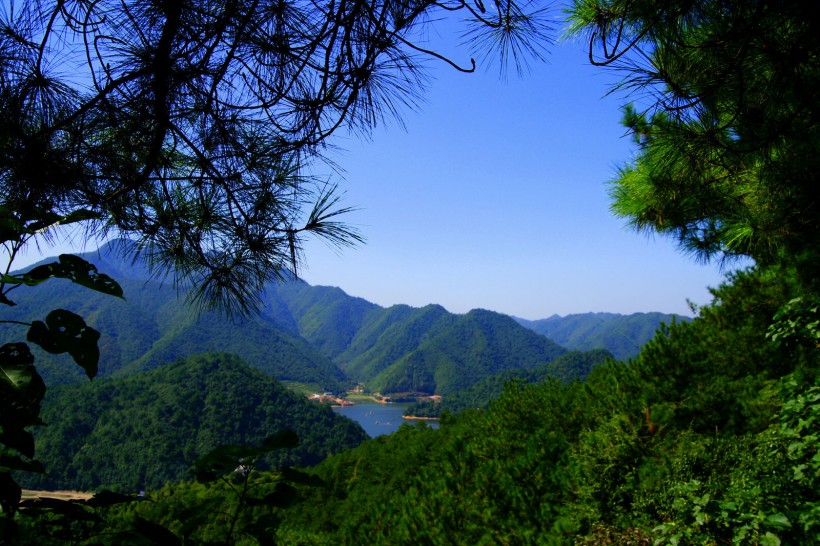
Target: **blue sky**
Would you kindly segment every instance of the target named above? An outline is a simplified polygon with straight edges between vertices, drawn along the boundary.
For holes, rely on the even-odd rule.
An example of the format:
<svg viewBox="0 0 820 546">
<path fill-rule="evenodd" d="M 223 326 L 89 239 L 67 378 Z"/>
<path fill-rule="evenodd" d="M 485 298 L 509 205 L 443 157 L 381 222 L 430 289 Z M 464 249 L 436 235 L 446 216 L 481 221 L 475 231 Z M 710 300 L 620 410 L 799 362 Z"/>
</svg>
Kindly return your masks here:
<svg viewBox="0 0 820 546">
<path fill-rule="evenodd" d="M 319 242 L 307 245 L 307 266 L 301 273 L 310 284 L 332 285 L 381 305 L 438 303 L 456 313 L 480 307 L 531 319 L 593 311 L 625 313 L 655 311 L 691 314 L 687 300 L 703 305 L 712 299 L 706 288 L 719 285 L 724 275 L 716 264 L 703 265 L 680 253 L 669 239 L 637 233 L 611 215 L 606 184 L 634 150 L 619 121 L 624 96 L 606 96 L 615 75 L 589 65 L 582 43 L 559 43 L 549 49 L 548 64 L 534 65 L 529 75 L 501 80 L 495 68 L 462 75 L 443 64 L 435 65 L 433 83 L 420 110 L 405 114 L 406 131 L 396 124 L 379 129 L 368 142 L 341 142 L 348 152 L 334 156 L 345 169 L 346 203 L 361 208 L 348 219 L 367 237 L 366 245 L 338 254 Z M 466 65 L 467 55 L 455 59 Z"/>
<path fill-rule="evenodd" d="M 419 307 L 434 302 L 458 314 L 479 307 L 530 319 L 594 311 L 624 313 L 656 311 L 690 314 L 687 299 L 701 305 L 711 300 L 707 288 L 719 284 L 724 276 L 717 265 L 701 265 L 676 250 L 674 241 L 633 232 L 610 213 L 606 184 L 634 150 L 619 123 L 624 96 L 605 96 L 615 75 L 589 65 L 581 43 L 561 43 L 551 46 L 547 64 L 533 64 L 531 73 L 520 78 L 513 74 L 503 81 L 495 67 L 470 74 L 458 73 L 442 62 L 430 62 L 434 79 L 419 110 L 404 112 L 404 128 L 396 122 L 379 127 L 368 141 L 339 136 L 334 143 L 342 149 L 331 155 L 345 173 L 328 176 L 346 191 L 345 204 L 359 208 L 346 219 L 366 237 L 366 244 L 339 252 L 318 241 L 307 241 L 302 277 L 311 284 L 339 286 L 348 293 L 384 306 L 401 303 Z M 463 51 L 453 59 L 467 66 L 470 57 Z M 15 267 L 41 258 L 34 251 Z"/>
</svg>

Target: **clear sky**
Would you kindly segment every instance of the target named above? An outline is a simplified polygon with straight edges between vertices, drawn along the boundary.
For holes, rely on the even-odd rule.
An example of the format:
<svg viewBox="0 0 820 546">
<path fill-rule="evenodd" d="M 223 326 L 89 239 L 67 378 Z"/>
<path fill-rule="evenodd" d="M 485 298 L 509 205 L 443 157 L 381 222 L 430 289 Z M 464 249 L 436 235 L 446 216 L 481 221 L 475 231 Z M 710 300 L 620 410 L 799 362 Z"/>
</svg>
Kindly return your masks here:
<svg viewBox="0 0 820 546">
<path fill-rule="evenodd" d="M 416 307 L 435 302 L 458 314 L 479 307 L 530 319 L 592 311 L 624 313 L 655 311 L 691 314 L 686 300 L 705 305 L 712 299 L 706 288 L 719 285 L 724 276 L 717 264 L 702 265 L 677 250 L 673 240 L 634 232 L 610 213 L 607 183 L 634 150 L 619 121 L 624 96 L 606 96 L 615 75 L 589 65 L 583 43 L 559 43 L 549 49 L 548 64 L 534 65 L 530 75 L 500 79 L 496 68 L 463 75 L 442 64 L 436 65 L 434 81 L 420 110 L 405 115 L 406 131 L 396 124 L 376 131 L 371 141 L 341 143 L 348 151 L 335 157 L 345 170 L 346 203 L 361 208 L 349 218 L 367 238 L 366 245 L 338 254 L 321 243 L 309 244 L 303 278 L 312 284 L 340 286 L 347 292 L 385 306 L 402 302 Z M 466 66 L 467 55 L 453 59 Z"/>
<path fill-rule="evenodd" d="M 496 67 L 463 75 L 441 62 L 431 63 L 434 79 L 418 112 L 404 112 L 405 128 L 396 123 L 378 128 L 368 141 L 339 137 L 334 144 L 344 149 L 330 156 L 344 169 L 343 177 L 331 176 L 346 191 L 345 204 L 360 208 L 346 219 L 366 237 L 366 244 L 339 253 L 320 242 L 307 242 L 302 278 L 313 285 L 330 285 L 383 306 L 401 303 L 419 307 L 434 302 L 458 314 L 478 307 L 530 319 L 594 311 L 624 313 L 656 311 L 690 314 L 687 299 L 701 305 L 711 301 L 707 288 L 719 284 L 724 275 L 716 264 L 702 265 L 677 250 L 672 240 L 636 233 L 609 212 L 608 182 L 634 150 L 619 121 L 623 96 L 605 96 L 615 76 L 588 64 L 582 43 L 552 45 L 547 64 L 534 64 L 529 75 L 501 80 Z M 470 56 L 463 52 L 453 59 L 468 66 Z M 40 259 L 38 254 L 30 252 L 25 262 Z"/>
</svg>

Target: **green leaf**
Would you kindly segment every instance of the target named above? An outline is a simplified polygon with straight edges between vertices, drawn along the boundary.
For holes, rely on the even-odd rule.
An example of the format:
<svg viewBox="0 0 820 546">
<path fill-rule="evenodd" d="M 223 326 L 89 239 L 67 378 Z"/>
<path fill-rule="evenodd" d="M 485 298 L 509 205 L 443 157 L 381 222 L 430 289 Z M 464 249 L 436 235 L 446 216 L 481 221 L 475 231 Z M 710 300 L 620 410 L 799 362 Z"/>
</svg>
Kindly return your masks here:
<svg viewBox="0 0 820 546">
<path fill-rule="evenodd" d="M 96 266 L 75 255 L 63 254 L 58 257 L 60 261 L 41 265 L 26 273 L 18 275 L 3 275 L 3 282 L 10 284 L 24 284 L 30 286 L 37 285 L 51 278 L 64 278 L 84 287 L 106 294 L 122 298 L 123 292 L 119 284 L 107 275 L 98 272 Z"/>
<path fill-rule="evenodd" d="M 92 379 L 96 376 L 99 358 L 99 349 L 97 343 L 100 337 L 99 332 L 88 326 L 80 316 L 66 310 L 59 309 L 51 312 L 46 318 L 45 322 L 37 321 L 33 322 L 27 334 L 27 340 L 38 345 L 48 352 L 54 354 L 61 354 L 67 352 L 72 356 L 76 363 L 84 369 L 88 378 Z"/>
<path fill-rule="evenodd" d="M 735 502 L 731 501 L 724 501 L 720 503 L 720 507 L 725 510 L 735 512 L 733 511 L 737 511 L 737 505 Z"/>
<path fill-rule="evenodd" d="M 762 523 L 768 527 L 782 529 L 791 528 L 791 523 L 787 517 L 781 513 L 777 513 L 766 516 Z"/>
<path fill-rule="evenodd" d="M 767 532 L 759 538 L 759 546 L 781 546 L 781 540 L 777 536 L 770 532 Z"/>
</svg>

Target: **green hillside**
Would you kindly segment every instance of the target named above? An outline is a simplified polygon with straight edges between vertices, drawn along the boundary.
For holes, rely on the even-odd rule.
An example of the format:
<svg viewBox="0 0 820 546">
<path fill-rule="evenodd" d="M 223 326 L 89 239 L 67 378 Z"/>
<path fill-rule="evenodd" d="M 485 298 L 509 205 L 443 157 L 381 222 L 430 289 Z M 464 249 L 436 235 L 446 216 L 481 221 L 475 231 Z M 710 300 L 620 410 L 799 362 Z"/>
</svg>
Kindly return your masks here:
<svg viewBox="0 0 820 546">
<path fill-rule="evenodd" d="M 486 377 L 505 370 L 518 369 L 531 370 L 563 354 L 566 350 L 546 338 L 521 327 L 508 316 L 484 310 L 474 310 L 464 315 L 460 315 L 417 348 L 404 356 L 371 380 L 370 387 L 383 393 L 398 392 L 418 392 L 447 395 L 466 388 Z"/>
<path fill-rule="evenodd" d="M 278 296 L 287 306 L 298 328 L 299 334 L 324 355 L 332 359 L 347 349 L 368 316 L 373 311 L 381 311 L 380 307 L 363 299 L 350 296 L 337 287 L 311 286 L 299 280 L 275 285 Z"/>
<path fill-rule="evenodd" d="M 406 411 L 405 415 L 429 417 L 438 417 L 445 413 L 456 414 L 464 410 L 485 408 L 502 395 L 504 388 L 512 385 L 539 384 L 549 381 L 557 381 L 565 384 L 575 381 L 584 381 L 593 370 L 612 359 L 611 352 L 601 349 L 583 352 L 579 351 L 568 352 L 532 370 L 518 368 L 506 370 L 486 377 L 468 387 L 442 398 L 440 402 L 424 401 L 416 402 Z"/>
<path fill-rule="evenodd" d="M 211 312 L 200 313 L 185 304 L 183 294 L 151 277 L 145 266 L 123 260 L 117 248 L 125 243 L 116 241 L 98 251 L 83 255 L 101 270 L 120 276 L 126 301 L 90 292 L 65 281 L 55 280 L 32 289 L 25 287 L 15 295 L 21 304 L 9 310 L 8 319 L 28 321 L 43 316 L 50 308 L 65 308 L 85 317 L 89 324 L 100 331 L 100 375 L 128 374 L 157 367 L 202 351 L 232 352 L 276 379 L 319 385 L 332 391 L 342 390 L 353 381 L 364 383 L 368 389 L 389 392 L 412 391 L 452 394 L 498 372 L 519 368 L 531 370 L 563 352 L 555 343 L 577 350 L 607 349 L 619 358 L 633 354 L 669 316 L 653 313 L 626 316 L 600 313 L 517 322 L 503 315 L 477 310 L 465 315 L 452 314 L 436 304 L 417 309 L 403 305 L 383 308 L 334 287 L 311 286 L 297 279 L 268 285 L 263 295 L 261 312 L 253 318 L 230 320 Z M 48 385 L 81 381 L 82 373 L 66 359 L 38 352 L 38 360 Z M 14 340 L 14 324 L 0 326 L 0 339 Z"/>
<path fill-rule="evenodd" d="M 29 321 L 42 318 L 53 308 L 67 309 L 84 317 L 87 323 L 100 332 L 100 376 L 129 373 L 158 367 L 193 354 L 212 351 L 233 353 L 276 379 L 318 384 L 329 390 L 340 390 L 347 384 L 345 374 L 327 358 L 322 355 L 290 328 L 282 314 L 275 315 L 275 306 L 266 308 L 267 312 L 248 319 L 229 320 L 215 312 L 200 313 L 186 304 L 183 296 L 171 287 L 152 280 L 127 278 L 120 282 L 124 290 L 125 300 L 90 291 L 66 281 L 55 279 L 34 288 L 24 287 L 15 294 L 18 305 L 7 310 L 4 316 L 6 320 Z M 66 355 L 53 356 L 35 348 L 38 366 L 48 385 L 80 381 L 84 376 Z M 117 255 L 106 248 L 83 256 L 90 260 L 98 260 L 118 273 L 127 268 L 127 264 L 117 260 Z M 13 324 L 0 324 L 0 341 L 16 341 L 25 330 Z"/>
<path fill-rule="evenodd" d="M 288 391 L 275 380 L 252 368 L 234 355 L 208 354 L 180 360 L 161 368 L 118 378 L 108 378 L 49 390 L 42 413 L 46 426 L 36 430 L 37 454 L 46 469 L 46 475 L 26 475 L 22 483 L 34 488 L 91 490 L 103 487 L 135 492 L 190 478 L 189 469 L 194 460 L 221 444 L 257 445 L 263 438 L 286 428 L 294 430 L 301 439 L 297 448 L 276 453 L 273 464 L 312 465 L 335 453 L 359 444 L 368 437 L 355 423 Z"/>
<path fill-rule="evenodd" d="M 368 382 L 389 367 L 439 334 L 458 320 L 458 316 L 448 313 L 443 307 L 436 305 L 429 305 L 422 308 L 412 308 L 404 306 L 391 307 L 378 314 L 357 336 L 349 348 L 336 359 L 339 366 L 343 368 L 350 377 L 364 382 Z"/>
<path fill-rule="evenodd" d="M 796 328 L 793 318 L 815 316 L 793 308 L 789 319 L 777 310 L 794 295 L 777 275 L 750 273 L 737 274 L 716 292 L 716 303 L 703 309 L 694 321 L 677 323 L 661 331 L 631 364 L 612 360 L 594 366 L 586 382 L 512 384 L 488 407 L 447 417 L 439 430 L 410 426 L 328 459 L 312 470 L 321 481 L 300 488 L 294 504 L 282 509 L 254 508 L 254 516 L 272 515 L 277 523 L 264 537 L 279 544 L 548 544 L 577 546 L 675 544 L 800 545 L 817 544 L 820 537 L 817 420 L 820 415 L 819 359 L 817 325 Z M 153 501 L 111 518 L 109 525 L 126 529 L 141 517 L 172 529 L 197 507 L 199 484 L 181 484 L 157 493 Z M 204 537 L 217 531 L 207 520 L 187 536 Z M 228 504 L 231 492 L 211 490 L 208 499 Z M 778 343 L 765 331 L 778 332 Z"/>
<path fill-rule="evenodd" d="M 675 544 L 802 545 L 819 543 L 820 523 L 817 512 L 819 478 L 817 428 L 820 406 L 818 335 L 815 309 L 793 307 L 793 286 L 779 271 L 738 273 L 715 292 L 715 303 L 701 309 L 697 319 L 664 327 L 634 359 L 627 363 L 609 359 L 605 352 L 568 353 L 532 370 L 521 382 L 505 382 L 522 372 L 503 372 L 474 385 L 494 394 L 503 382 L 507 386 L 491 404 L 444 417 L 438 430 L 411 425 L 327 458 L 283 491 L 291 492 L 287 503 L 248 502 L 239 527 L 252 544 L 548 544 L 577 546 Z M 224 510 L 237 508 L 237 489 L 184 481 L 150 493 L 146 501 L 96 511 L 87 536 L 119 539 L 160 537 L 193 543 L 225 539 Z M 135 388 L 156 398 L 173 399 L 177 394 L 154 371 L 131 377 Z M 198 382 L 195 392 L 207 391 L 204 377 L 226 382 L 215 369 L 197 369 L 182 381 Z M 270 490 L 288 474 L 261 473 L 250 483 Z M 66 405 L 62 411 L 79 422 L 89 409 Z M 144 410 L 134 410 L 139 423 L 161 420 Z M 170 440 L 152 445 L 154 451 L 169 452 L 177 447 Z M 572 381 L 577 370 L 590 373 L 585 381 Z M 565 381 L 543 380 L 563 371 Z M 32 526 L 28 534 L 37 538 L 45 532 Z M 101 405 L 102 396 L 89 397 L 91 406 Z M 86 463 L 83 472 L 95 472 L 95 463 Z M 262 520 L 269 522 L 263 530 L 251 524 Z M 474 319 L 495 321 L 479 313 Z M 193 394 L 182 389 L 180 399 Z"/>
<path fill-rule="evenodd" d="M 553 340 L 560 345 L 573 350 L 589 350 L 603 348 L 609 351 L 618 359 L 634 357 L 640 350 L 655 334 L 662 324 L 670 324 L 674 321 L 687 321 L 691 318 L 678 315 L 651 312 L 626 315 L 611 313 L 585 313 L 562 316 L 555 315 L 545 319 L 535 320 L 515 319 L 522 325 Z"/>
</svg>

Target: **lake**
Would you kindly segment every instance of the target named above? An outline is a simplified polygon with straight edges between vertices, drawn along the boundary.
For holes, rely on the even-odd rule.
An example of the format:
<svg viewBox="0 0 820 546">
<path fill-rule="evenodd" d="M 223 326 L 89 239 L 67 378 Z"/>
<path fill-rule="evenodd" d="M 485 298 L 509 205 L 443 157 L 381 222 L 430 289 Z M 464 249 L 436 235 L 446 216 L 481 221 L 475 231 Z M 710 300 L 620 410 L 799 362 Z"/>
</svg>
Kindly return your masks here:
<svg viewBox="0 0 820 546">
<path fill-rule="evenodd" d="M 370 437 L 374 437 L 395 432 L 403 423 L 414 424 L 420 421 L 404 420 L 402 416 L 405 410 L 410 404 L 395 403 L 391 404 L 367 403 L 358 403 L 350 406 L 334 407 L 332 411 L 358 422 Z M 434 428 L 438 428 L 438 421 L 421 421 Z"/>
</svg>

